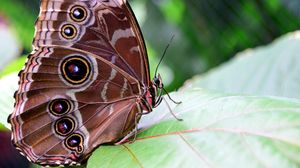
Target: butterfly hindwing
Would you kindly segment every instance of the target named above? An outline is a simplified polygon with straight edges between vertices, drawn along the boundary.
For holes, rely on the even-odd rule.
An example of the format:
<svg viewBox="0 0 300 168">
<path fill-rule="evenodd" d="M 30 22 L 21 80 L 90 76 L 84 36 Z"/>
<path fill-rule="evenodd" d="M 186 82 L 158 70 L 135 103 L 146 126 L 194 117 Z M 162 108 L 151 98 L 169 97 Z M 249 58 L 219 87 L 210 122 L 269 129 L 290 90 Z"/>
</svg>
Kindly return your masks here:
<svg viewBox="0 0 300 168">
<path fill-rule="evenodd" d="M 41 164 L 45 161 L 49 164 L 68 164 L 72 162 L 79 162 L 86 158 L 95 146 L 104 143 L 116 141 L 133 129 L 134 125 L 135 114 L 141 112 L 137 99 L 137 95 L 141 95 L 138 81 L 127 74 L 109 62 L 93 54 L 63 47 L 40 47 L 39 50 L 30 56 L 25 69 L 20 73 L 21 79 L 18 92 L 16 94 L 16 104 L 15 111 L 11 117 L 11 123 L 14 127 L 13 134 L 15 145 L 33 161 Z M 89 67 L 88 75 L 80 74 L 86 78 L 84 82 L 76 84 L 72 79 L 72 75 L 68 80 L 68 68 L 81 64 L 76 64 L 80 59 L 85 60 L 88 65 L 82 64 L 83 66 L 78 68 Z M 82 138 L 81 150 L 68 147 L 67 142 L 67 138 L 75 134 Z M 70 63 L 65 61 L 74 61 Z"/>
</svg>

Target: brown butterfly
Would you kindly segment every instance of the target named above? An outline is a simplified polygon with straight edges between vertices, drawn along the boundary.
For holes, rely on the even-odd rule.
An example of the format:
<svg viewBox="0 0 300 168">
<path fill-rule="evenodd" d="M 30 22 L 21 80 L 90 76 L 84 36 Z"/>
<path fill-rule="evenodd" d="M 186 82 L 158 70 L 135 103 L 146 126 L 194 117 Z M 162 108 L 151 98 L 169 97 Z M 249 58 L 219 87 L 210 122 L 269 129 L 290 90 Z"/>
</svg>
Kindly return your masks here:
<svg viewBox="0 0 300 168">
<path fill-rule="evenodd" d="M 15 110 L 8 119 L 12 126 L 12 140 L 17 149 L 31 161 L 41 165 L 73 165 L 85 161 L 94 149 L 101 144 L 116 142 L 135 129 L 142 114 L 148 113 L 161 102 L 163 87 L 160 76 L 155 76 L 153 81 L 150 80 L 148 58 L 142 35 L 132 10 L 126 0 L 41 0 L 40 14 L 36 22 L 36 30 L 33 42 L 33 49 L 24 68 L 19 74 L 19 88 L 15 95 Z"/>
</svg>

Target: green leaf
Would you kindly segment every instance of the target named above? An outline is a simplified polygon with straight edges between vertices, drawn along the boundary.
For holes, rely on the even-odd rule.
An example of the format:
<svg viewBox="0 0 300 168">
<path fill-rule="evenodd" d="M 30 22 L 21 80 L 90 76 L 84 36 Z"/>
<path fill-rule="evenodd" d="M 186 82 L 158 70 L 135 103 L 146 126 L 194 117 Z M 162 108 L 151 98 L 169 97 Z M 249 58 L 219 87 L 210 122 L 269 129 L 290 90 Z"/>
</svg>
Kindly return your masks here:
<svg viewBox="0 0 300 168">
<path fill-rule="evenodd" d="M 234 59 L 220 67 L 212 70 L 204 75 L 198 76 L 187 82 L 184 88 L 202 87 L 203 88 L 229 93 L 240 93 L 260 95 L 267 95 L 280 96 L 300 99 L 300 59 L 299 55 L 300 51 L 300 32 L 294 32 L 279 39 L 267 46 L 247 50 L 237 55 Z"/>
<path fill-rule="evenodd" d="M 300 101 L 293 99 L 251 96 L 227 95 L 210 92 L 198 89 L 194 89 L 175 93 L 170 96 L 176 100 L 182 101 L 182 104 L 176 106 L 170 102 L 172 110 L 177 116 L 183 119 L 182 123 L 172 117 L 165 103 L 163 103 L 156 109 L 151 114 L 143 116 L 139 126 L 142 130 L 134 143 L 128 143 L 117 146 L 100 146 L 92 155 L 88 162 L 88 168 L 98 168 L 103 167 L 107 168 L 122 167 L 138 168 L 143 167 L 147 168 L 158 167 L 162 168 L 177 167 L 221 167 L 227 168 L 238 167 L 249 168 L 270 167 L 291 168 L 300 166 L 300 126 Z"/>
<path fill-rule="evenodd" d="M 2 78 L 1 77 L 0 84 L 0 105 L 1 109 L 0 116 L 0 124 L 3 124 L 5 127 L 10 129 L 10 125 L 7 123 L 7 119 L 10 113 L 11 114 L 13 111 L 14 100 L 13 95 L 16 90 L 17 90 L 18 86 L 18 78 L 17 73 L 12 73 L 14 74 L 11 74 Z"/>
</svg>

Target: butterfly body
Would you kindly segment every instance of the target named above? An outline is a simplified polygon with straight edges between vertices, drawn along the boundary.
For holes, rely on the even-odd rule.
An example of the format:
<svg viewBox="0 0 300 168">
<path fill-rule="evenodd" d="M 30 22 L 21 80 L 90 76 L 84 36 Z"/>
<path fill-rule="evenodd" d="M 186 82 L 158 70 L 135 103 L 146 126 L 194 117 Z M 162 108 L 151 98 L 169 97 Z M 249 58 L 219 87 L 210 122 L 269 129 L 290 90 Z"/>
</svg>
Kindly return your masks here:
<svg viewBox="0 0 300 168">
<path fill-rule="evenodd" d="M 137 23 L 128 3 L 124 0 L 41 0 L 40 14 L 36 22 L 36 31 L 33 43 L 33 49 L 23 70 L 19 73 L 20 79 L 19 88 L 15 95 L 15 109 L 8 120 L 12 126 L 12 140 L 17 149 L 31 161 L 41 165 L 66 165 L 79 164 L 86 160 L 93 150 L 100 145 L 106 143 L 114 143 L 121 139 L 134 129 L 142 114 L 150 112 L 161 100 L 158 90 L 162 87 L 160 77 L 156 77 L 154 81 L 150 80 L 148 60 L 143 38 Z"/>
</svg>

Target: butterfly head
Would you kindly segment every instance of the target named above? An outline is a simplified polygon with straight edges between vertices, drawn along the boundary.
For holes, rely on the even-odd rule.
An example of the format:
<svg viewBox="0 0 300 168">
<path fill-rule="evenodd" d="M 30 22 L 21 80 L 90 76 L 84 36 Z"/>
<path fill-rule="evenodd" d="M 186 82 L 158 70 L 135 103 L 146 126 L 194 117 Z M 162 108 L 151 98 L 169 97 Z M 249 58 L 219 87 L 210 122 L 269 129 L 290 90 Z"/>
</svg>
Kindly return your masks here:
<svg viewBox="0 0 300 168">
<path fill-rule="evenodd" d="M 144 99 L 147 100 L 147 106 L 145 106 L 144 110 L 148 111 L 152 111 L 152 108 L 154 108 L 158 106 L 159 103 L 160 105 L 161 100 L 160 100 L 162 96 L 163 84 L 160 74 L 159 73 L 156 77 L 156 74 L 152 81 L 150 86 L 147 90 L 144 96 Z"/>
<path fill-rule="evenodd" d="M 162 89 L 163 88 L 163 84 L 160 74 L 159 74 L 153 78 L 153 82 L 154 86 L 155 87 L 159 89 Z"/>
</svg>

